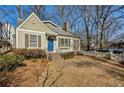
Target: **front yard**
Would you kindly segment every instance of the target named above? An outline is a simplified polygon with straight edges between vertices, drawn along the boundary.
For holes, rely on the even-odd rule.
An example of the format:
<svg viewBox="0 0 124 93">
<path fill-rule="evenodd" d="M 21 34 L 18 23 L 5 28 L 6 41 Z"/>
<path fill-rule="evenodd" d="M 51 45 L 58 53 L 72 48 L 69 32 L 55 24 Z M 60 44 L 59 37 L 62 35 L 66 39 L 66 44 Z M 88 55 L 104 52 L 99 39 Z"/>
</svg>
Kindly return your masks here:
<svg viewBox="0 0 124 93">
<path fill-rule="evenodd" d="M 7 87 L 5 86 L 10 87 L 8 86 L 15 87 L 34 87 L 39 86 L 39 81 L 38 79 L 40 75 L 42 72 L 43 68 L 47 65 L 48 61 L 47 60 L 43 60 L 39 59 L 37 60 L 24 60 L 22 63 L 23 65 L 16 68 L 15 70 L 7 72 L 1 71 L 0 72 L 0 86 L 3 87 Z"/>
<path fill-rule="evenodd" d="M 124 86 L 124 65 L 122 65 L 116 62 L 107 60 L 102 58 L 98 58 L 86 56 L 76 56 L 75 58 L 67 60 L 68 64 L 68 66 L 67 66 L 63 69 L 63 73 L 62 75 L 56 82 L 53 86 L 73 86 L 88 87 L 95 86 L 93 87 L 108 86 Z"/>
<path fill-rule="evenodd" d="M 116 86 L 116 87 L 120 86 L 124 86 L 124 65 L 117 63 L 118 62 L 108 60 L 103 58 L 98 58 L 89 56 L 85 56 L 84 55 L 80 56 L 76 56 L 73 58 L 65 60 L 59 61 L 62 62 L 62 69 L 61 66 L 60 68 L 61 64 L 59 66 L 58 63 L 60 62 L 50 62 L 46 60 L 40 59 L 36 60 L 32 59 L 26 59 L 22 62 L 23 64 L 24 65 L 20 66 L 13 70 L 9 72 L 3 73 L 4 72 L 0 72 L 0 80 L 1 82 L 3 78 L 3 82 L 1 84 L 0 82 L 0 86 L 11 86 L 30 87 L 42 86 L 57 87 L 93 87 L 101 87 L 108 86 L 106 87 Z M 2 77 L 6 75 L 6 77 L 4 78 Z"/>
</svg>

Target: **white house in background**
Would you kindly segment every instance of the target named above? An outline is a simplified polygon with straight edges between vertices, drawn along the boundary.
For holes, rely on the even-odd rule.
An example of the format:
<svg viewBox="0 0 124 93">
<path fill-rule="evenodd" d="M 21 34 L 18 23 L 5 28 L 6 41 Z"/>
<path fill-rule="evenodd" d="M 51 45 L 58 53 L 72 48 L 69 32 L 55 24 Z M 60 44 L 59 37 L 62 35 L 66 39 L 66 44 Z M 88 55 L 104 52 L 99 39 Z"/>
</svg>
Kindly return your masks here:
<svg viewBox="0 0 124 93">
<path fill-rule="evenodd" d="M 5 40 L 6 41 L 7 41 L 11 44 L 12 48 L 15 48 L 15 42 L 16 44 L 15 39 L 15 32 L 16 34 L 15 29 L 11 24 L 7 23 L 4 23 L 2 27 L 2 33 L 3 31 L 2 36 Z"/>
<path fill-rule="evenodd" d="M 26 19 L 17 26 L 16 31 L 16 48 L 20 48 L 35 49 L 45 49 L 46 51 L 55 52 L 65 52 L 80 51 L 80 38 L 78 36 L 71 33 L 63 30 L 61 27 L 50 21 L 41 21 L 35 13 L 31 13 Z"/>
</svg>

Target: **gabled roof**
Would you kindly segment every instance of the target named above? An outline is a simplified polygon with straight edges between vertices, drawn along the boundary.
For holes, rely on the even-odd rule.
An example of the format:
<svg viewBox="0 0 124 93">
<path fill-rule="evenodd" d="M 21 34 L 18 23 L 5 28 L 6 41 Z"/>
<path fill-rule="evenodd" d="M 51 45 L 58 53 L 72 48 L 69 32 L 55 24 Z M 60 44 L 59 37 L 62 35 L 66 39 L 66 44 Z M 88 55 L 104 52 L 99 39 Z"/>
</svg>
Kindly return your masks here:
<svg viewBox="0 0 124 93">
<path fill-rule="evenodd" d="M 64 31 L 61 27 L 54 23 L 50 21 L 43 21 L 50 29 L 59 35 L 66 36 L 74 37 L 78 37 L 78 36 L 69 32 Z"/>
<path fill-rule="evenodd" d="M 58 35 L 65 36 L 76 37 L 80 38 L 78 36 L 69 32 L 64 31 L 61 27 L 54 23 L 50 21 L 41 21 L 39 17 L 33 12 L 29 15 L 29 16 L 18 25 L 17 28 L 21 29 L 34 30 L 39 31 L 43 31 L 47 33 L 45 34 L 52 35 Z M 35 18 L 36 20 L 37 26 L 35 26 L 31 24 L 31 20 Z"/>
<path fill-rule="evenodd" d="M 17 29 L 24 29 L 28 30 L 41 31 L 42 32 L 43 30 L 46 34 L 51 35 L 56 35 L 56 33 L 54 32 L 45 25 L 33 11 L 26 19 L 17 26 Z"/>
</svg>

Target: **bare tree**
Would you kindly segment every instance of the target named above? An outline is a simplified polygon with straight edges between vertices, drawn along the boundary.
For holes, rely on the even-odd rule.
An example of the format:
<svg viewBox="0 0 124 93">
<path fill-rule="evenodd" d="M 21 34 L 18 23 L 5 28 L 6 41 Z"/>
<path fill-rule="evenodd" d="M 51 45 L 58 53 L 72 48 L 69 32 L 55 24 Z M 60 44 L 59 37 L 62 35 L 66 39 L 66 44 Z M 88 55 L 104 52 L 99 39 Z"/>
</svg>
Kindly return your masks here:
<svg viewBox="0 0 124 93">
<path fill-rule="evenodd" d="M 37 13 L 35 14 L 41 18 L 42 16 L 42 10 L 44 6 L 42 5 L 33 5 L 29 6 L 29 7 L 31 11 L 32 12 Z"/>
<path fill-rule="evenodd" d="M 18 14 L 18 18 L 21 18 L 21 12 L 22 14 L 21 10 L 21 6 L 20 5 L 16 5 L 16 7 Z"/>
<path fill-rule="evenodd" d="M 124 18 L 123 13 L 121 13 L 124 8 L 124 6 L 106 6 L 102 5 L 104 6 L 80 6 L 80 11 L 82 12 L 82 16 L 83 20 L 81 21 L 84 21 L 84 26 L 82 26 L 86 29 L 83 31 L 86 31 L 87 45 L 87 50 L 91 49 L 90 48 L 90 39 L 95 36 L 96 40 L 96 47 L 102 49 L 115 33 L 117 33 L 118 30 L 120 30 L 123 24 L 122 20 L 123 16 Z"/>
<path fill-rule="evenodd" d="M 99 45 L 100 43 L 100 49 L 104 48 L 103 47 L 103 44 L 104 42 L 109 40 L 109 39 L 113 34 L 114 33 L 118 31 L 120 28 L 121 30 L 122 23 L 121 22 L 122 21 L 118 20 L 122 17 L 122 14 L 118 15 L 118 17 L 114 15 L 116 14 L 114 13 L 119 13 L 119 10 L 120 12 L 123 8 L 124 10 L 124 7 L 122 6 L 100 6 L 98 14 L 99 18 L 99 24 L 100 38 Z M 118 21 L 119 21 L 120 21 L 119 23 Z"/>
<path fill-rule="evenodd" d="M 62 6 L 55 6 L 55 10 L 56 10 L 55 14 L 56 14 L 55 18 L 59 17 L 57 18 L 59 18 L 59 23 L 58 20 L 56 20 L 58 24 L 60 24 L 62 27 L 64 23 L 67 22 L 69 23 L 69 31 L 74 32 L 79 32 L 79 30 L 82 30 L 78 27 L 81 21 L 80 22 L 81 15 L 79 11 L 78 6 L 66 6 L 60 5 Z"/>
<path fill-rule="evenodd" d="M 90 6 L 80 6 L 79 8 L 82 15 L 82 20 L 84 23 L 83 28 L 84 26 L 84 30 L 86 33 L 87 46 L 87 50 L 90 50 L 91 48 L 91 38 L 93 37 L 93 33 L 95 25 L 95 24 L 92 17 L 91 16 L 90 12 L 92 11 L 92 7 Z"/>
<path fill-rule="evenodd" d="M 11 29 L 12 29 L 10 24 L 7 22 L 6 23 L 2 25 L 2 30 L 3 34 L 2 32 L 2 37 L 8 42 L 10 43 L 11 35 L 12 31 L 11 33 Z"/>
<path fill-rule="evenodd" d="M 1 25 L 1 29 L 0 34 L 1 40 L 0 41 L 2 46 L 7 46 L 11 47 L 11 40 L 10 42 L 12 31 L 11 33 L 12 29 L 11 31 L 11 26 L 8 22 L 4 24 L 2 22 Z"/>
</svg>

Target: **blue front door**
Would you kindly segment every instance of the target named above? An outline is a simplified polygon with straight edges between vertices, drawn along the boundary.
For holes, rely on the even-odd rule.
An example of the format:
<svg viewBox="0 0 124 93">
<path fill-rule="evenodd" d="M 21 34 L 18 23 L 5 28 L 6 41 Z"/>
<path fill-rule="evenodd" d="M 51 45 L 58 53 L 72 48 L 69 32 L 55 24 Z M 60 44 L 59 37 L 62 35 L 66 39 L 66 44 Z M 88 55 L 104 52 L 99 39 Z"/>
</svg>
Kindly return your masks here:
<svg viewBox="0 0 124 93">
<path fill-rule="evenodd" d="M 53 39 L 48 39 L 48 51 L 53 51 Z"/>
</svg>

